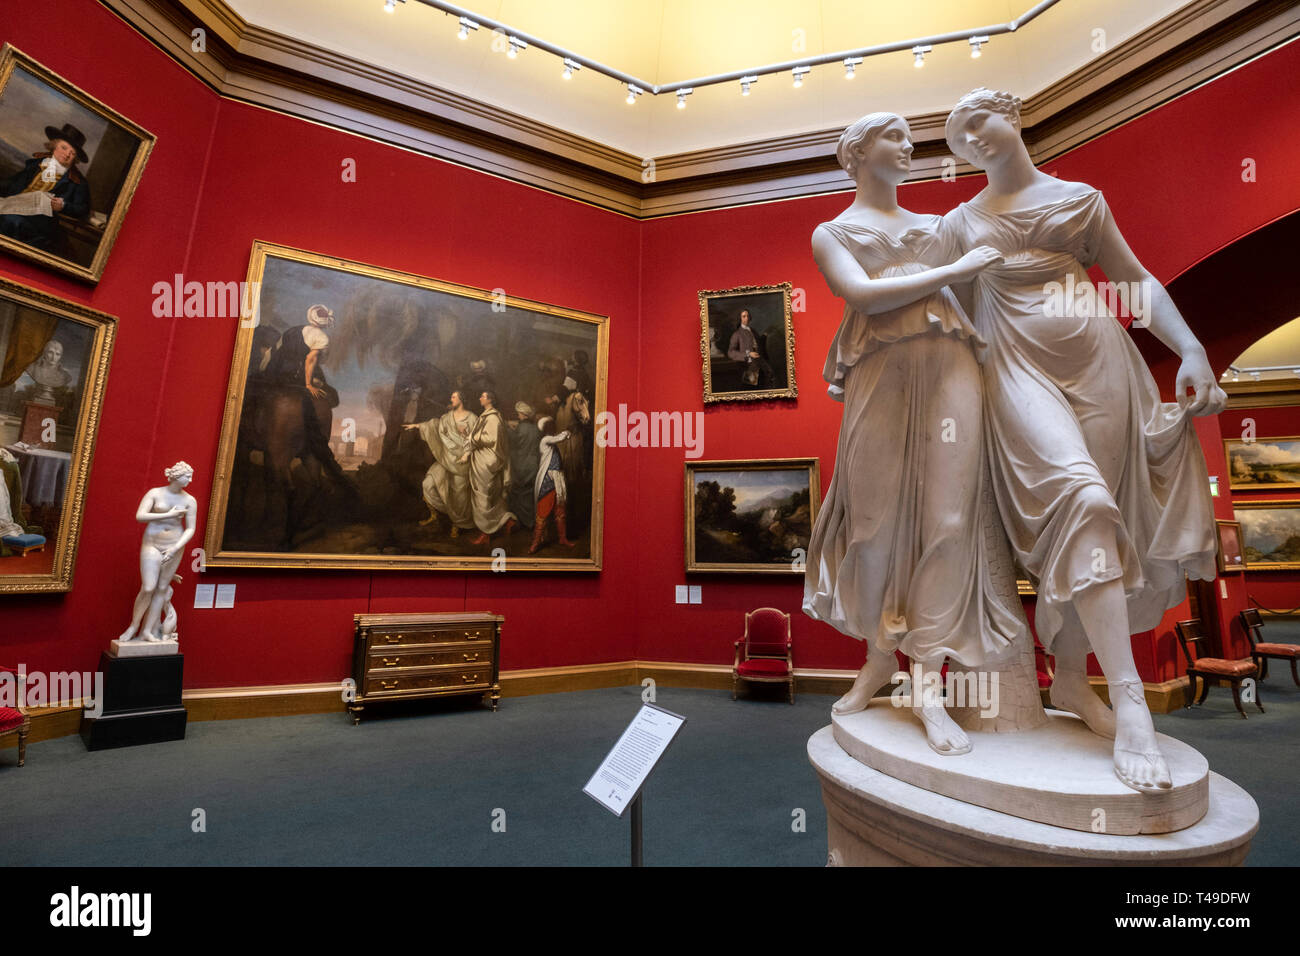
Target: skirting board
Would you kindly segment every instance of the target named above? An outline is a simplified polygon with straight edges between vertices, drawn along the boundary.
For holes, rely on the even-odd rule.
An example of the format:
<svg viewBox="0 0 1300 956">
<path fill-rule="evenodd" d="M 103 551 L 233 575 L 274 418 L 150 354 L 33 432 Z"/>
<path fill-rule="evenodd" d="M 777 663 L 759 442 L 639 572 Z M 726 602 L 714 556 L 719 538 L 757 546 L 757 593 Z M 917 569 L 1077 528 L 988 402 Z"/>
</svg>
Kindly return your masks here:
<svg viewBox="0 0 1300 956">
<path fill-rule="evenodd" d="M 500 672 L 502 697 L 515 697 L 641 684 L 647 677 L 664 686 L 729 691 L 732 685 L 731 666 L 669 662 L 624 661 L 599 664 Z M 324 683 L 187 690 L 182 696 L 191 722 L 338 712 L 346 712 L 341 685 Z M 78 705 L 29 709 L 32 725 L 28 741 L 32 743 L 78 733 L 81 711 Z M 856 673 L 850 670 L 796 669 L 796 694 L 842 695 L 849 689 Z M 1184 706 L 1188 684 L 1186 676 L 1168 681 L 1143 685 L 1148 705 L 1154 713 L 1167 713 Z M 1109 702 L 1105 679 L 1093 676 L 1090 681 L 1098 695 Z M 16 737 L 7 739 L 0 747 L 16 747 Z"/>
</svg>

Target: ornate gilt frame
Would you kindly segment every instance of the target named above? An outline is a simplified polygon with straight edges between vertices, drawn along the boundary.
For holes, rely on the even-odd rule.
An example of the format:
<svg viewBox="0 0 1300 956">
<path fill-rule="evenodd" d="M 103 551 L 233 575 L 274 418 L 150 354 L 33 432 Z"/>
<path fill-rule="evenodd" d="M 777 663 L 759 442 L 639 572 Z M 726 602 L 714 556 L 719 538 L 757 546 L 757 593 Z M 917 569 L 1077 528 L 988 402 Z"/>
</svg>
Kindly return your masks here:
<svg viewBox="0 0 1300 956">
<path fill-rule="evenodd" d="M 1244 572 L 1245 568 L 1244 547 L 1244 539 L 1240 522 L 1220 519 L 1216 519 L 1216 561 L 1219 574 Z M 1233 566 L 1227 564 L 1222 532 L 1223 527 L 1232 527 L 1236 529 L 1238 545 L 1242 548 L 1241 563 Z"/>
<path fill-rule="evenodd" d="M 691 572 L 734 573 L 766 573 L 803 575 L 805 570 L 792 562 L 789 567 L 768 564 L 748 563 L 729 564 L 700 562 L 695 560 L 694 475 L 696 471 L 725 470 L 748 471 L 771 470 L 789 470 L 795 468 L 808 468 L 809 480 L 810 524 L 815 523 L 821 502 L 820 459 L 815 457 L 802 458 L 698 461 L 691 460 L 685 461 L 684 482 L 684 509 L 685 571 Z"/>
<path fill-rule="evenodd" d="M 257 322 L 240 320 L 231 367 L 205 533 L 206 562 L 209 567 L 229 567 L 378 570 L 491 570 L 494 559 L 490 556 L 423 557 L 415 555 L 382 556 L 292 552 L 223 551 L 222 540 L 249 361 Z M 254 242 L 247 276 L 248 288 L 259 290 L 254 315 L 258 314 L 263 276 L 267 259 L 273 257 L 427 289 L 584 322 L 597 326 L 596 395 L 591 409 L 594 422 L 606 410 L 607 393 L 609 317 L 602 316 L 340 258 L 260 241 Z M 602 561 L 605 448 L 598 442 L 594 451 L 592 485 L 591 556 L 587 558 L 510 557 L 510 570 L 559 571 L 600 571 Z"/>
<path fill-rule="evenodd" d="M 792 323 L 791 303 L 792 283 L 785 282 L 779 284 L 763 286 L 744 286 L 726 290 L 703 290 L 698 293 L 700 311 L 701 333 L 700 352 L 702 360 L 704 389 L 703 398 L 705 404 L 726 401 L 742 401 L 797 397 L 797 388 L 794 359 L 795 341 Z M 713 391 L 711 359 L 709 353 L 708 331 L 709 327 L 708 304 L 711 299 L 771 293 L 783 293 L 787 387 L 778 389 L 719 392 Z"/>
<path fill-rule="evenodd" d="M 64 499 L 59 535 L 53 543 L 54 557 L 52 571 L 41 575 L 0 574 L 0 593 L 29 593 L 66 592 L 72 589 L 74 566 L 84 508 L 86 487 L 93 456 L 116 329 L 117 318 L 4 279 L 0 279 L 0 297 L 94 329 L 94 338 L 86 364 L 86 372 Z"/>
<path fill-rule="evenodd" d="M 155 136 L 6 42 L 0 50 L 0 95 L 2 95 L 15 69 L 19 66 L 85 108 L 102 116 L 139 139 L 140 143 L 104 229 L 103 236 L 89 266 L 83 266 L 5 236 L 0 236 L 0 249 L 84 281 L 97 283 L 101 277 L 123 221 L 156 140 Z"/>
<path fill-rule="evenodd" d="M 1300 499 L 1275 499 L 1270 500 L 1232 501 L 1234 516 L 1240 522 L 1237 512 L 1244 510 L 1283 509 L 1300 509 Z M 1257 571 L 1300 570 L 1300 561 L 1259 564 L 1252 564 L 1245 556 L 1246 544 L 1243 528 L 1241 541 L 1242 545 L 1244 570 Z"/>
<path fill-rule="evenodd" d="M 1300 436 L 1276 436 L 1256 438 L 1249 442 L 1239 438 L 1223 438 L 1224 455 L 1228 468 L 1228 486 L 1231 491 L 1293 491 L 1300 488 L 1300 481 L 1284 483 L 1270 483 L 1238 482 L 1233 479 L 1231 453 L 1233 446 L 1289 441 L 1290 442 L 1300 442 Z"/>
</svg>

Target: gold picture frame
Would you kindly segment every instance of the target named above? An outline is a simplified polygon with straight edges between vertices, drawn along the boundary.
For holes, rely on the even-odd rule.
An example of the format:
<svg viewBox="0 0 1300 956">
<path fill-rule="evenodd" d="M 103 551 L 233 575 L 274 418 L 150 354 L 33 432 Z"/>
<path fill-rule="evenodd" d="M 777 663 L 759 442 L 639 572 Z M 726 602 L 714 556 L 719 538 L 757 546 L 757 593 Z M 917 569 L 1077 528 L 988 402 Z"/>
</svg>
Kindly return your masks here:
<svg viewBox="0 0 1300 956">
<path fill-rule="evenodd" d="M 797 397 L 794 358 L 795 345 L 791 308 L 792 283 L 783 283 L 763 286 L 745 286 L 724 290 L 707 290 L 698 292 L 701 329 L 700 353 L 702 359 L 705 403 L 775 399 L 793 399 Z M 749 312 L 758 357 L 751 353 L 743 361 L 737 357 L 742 347 L 738 339 L 743 312 Z"/>
<path fill-rule="evenodd" d="M 21 526 L 29 539 L 10 536 L 0 550 L 0 593 L 65 592 L 71 590 L 87 487 L 115 335 L 116 318 L 5 279 L 0 281 L 0 389 L 0 481 L 5 481 L 2 519 Z M 60 346 L 50 362 L 55 342 Z M 44 538 L 39 546 L 31 538 Z"/>
<path fill-rule="evenodd" d="M 32 174 L 28 166 L 45 155 L 38 143 L 49 141 L 49 128 L 61 130 L 78 151 L 78 163 L 63 175 L 86 189 L 86 212 L 76 215 L 57 212 L 52 216 L 23 217 L 33 221 L 53 220 L 48 229 L 26 230 L 25 239 L 0 233 L 0 249 L 92 284 L 100 280 L 157 137 L 7 43 L 0 50 L 0 180 L 0 186 Z M 40 104 L 41 115 L 26 115 L 23 104 Z M 22 94 L 5 98 L 21 84 Z"/>
<path fill-rule="evenodd" d="M 687 572 L 804 574 L 811 531 L 819 508 L 821 493 L 819 458 L 689 461 L 685 463 L 685 568 Z M 721 475 L 748 477 L 749 481 L 725 487 L 710 477 Z"/>
<path fill-rule="evenodd" d="M 1275 491 L 1300 489 L 1300 436 L 1281 436 L 1255 439 L 1248 441 L 1241 439 L 1224 439 L 1223 443 L 1231 490 Z M 1259 460 L 1264 457 L 1272 459 L 1267 464 Z"/>
<path fill-rule="evenodd" d="M 254 243 L 247 279 L 249 314 L 239 319 L 205 534 L 206 563 L 212 567 L 397 570 L 599 571 L 602 561 L 605 447 L 594 440 L 595 425 L 607 406 L 608 317 L 372 265 L 260 241 Z M 465 409 L 484 391 L 498 392 L 503 424 L 517 397 L 536 407 L 535 423 L 573 421 L 564 449 L 569 533 L 585 518 L 577 544 L 565 547 L 558 535 L 531 554 L 529 535 L 507 526 L 479 545 L 474 527 L 461 534 L 448 514 L 434 515 L 422 490 L 432 458 L 423 442 L 419 421 L 440 421 L 448 412 L 450 391 L 469 393 Z M 319 302 L 338 314 L 320 367 L 334 382 L 324 385 L 340 412 L 319 423 L 328 431 L 331 458 L 340 446 L 337 488 L 356 493 L 344 509 L 323 505 L 314 516 L 326 525 L 317 537 L 276 500 L 275 488 L 298 489 L 282 483 L 273 464 L 282 435 L 262 430 L 261 447 L 244 416 L 269 394 L 305 422 L 304 387 L 291 388 L 263 377 L 285 335 L 267 323 L 302 323 Z M 576 360 L 595 358 L 595 367 L 546 368 L 565 381 L 551 394 L 552 376 L 534 404 L 533 389 L 511 384 L 538 376 L 562 339 Z M 491 334 L 496 341 L 547 343 L 548 356 L 532 353 L 512 367 L 476 337 Z M 259 514 L 281 523 L 271 539 L 260 538 Z M 368 541 L 351 551 L 319 544 L 343 538 Z M 465 383 L 465 374 L 502 377 L 491 387 Z M 287 472 L 291 481 L 314 453 L 309 447 Z M 331 495 L 323 468 L 311 493 Z M 455 381 L 437 366 L 445 360 L 463 371 Z M 559 509 L 547 515 L 547 528 L 559 532 Z M 263 509 L 247 502 L 261 482 Z M 339 430 L 351 421 L 352 441 Z M 551 400 L 559 401 L 554 415 L 545 413 Z M 512 434 L 526 434 L 517 420 Z M 574 417 L 585 407 L 586 422 Z"/>
<path fill-rule="evenodd" d="M 1234 518 L 1242 528 L 1242 550 L 1245 571 L 1300 570 L 1300 550 L 1288 545 L 1291 540 L 1300 541 L 1300 499 L 1233 501 Z M 1260 546 L 1268 547 L 1280 539 L 1280 547 L 1288 549 L 1278 560 L 1263 560 L 1279 552 L 1276 547 L 1264 552 Z M 1274 515 L 1255 516 L 1260 512 L 1278 512 Z M 1252 552 L 1259 556 L 1252 559 Z"/>
</svg>

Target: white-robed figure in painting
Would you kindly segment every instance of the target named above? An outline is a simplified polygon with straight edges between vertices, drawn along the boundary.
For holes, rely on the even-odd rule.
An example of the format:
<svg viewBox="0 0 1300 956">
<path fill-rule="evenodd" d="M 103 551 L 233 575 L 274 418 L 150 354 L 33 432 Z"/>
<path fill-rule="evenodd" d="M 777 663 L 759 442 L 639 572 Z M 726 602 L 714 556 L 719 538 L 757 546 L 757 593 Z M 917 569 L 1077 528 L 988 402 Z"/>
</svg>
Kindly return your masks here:
<svg viewBox="0 0 1300 956">
<path fill-rule="evenodd" d="M 836 714 L 859 712 L 896 671 L 895 650 L 937 673 L 946 658 L 968 668 L 1000 668 L 1028 638 L 1005 544 L 998 533 L 984 457 L 981 382 L 975 351 L 984 344 L 948 285 L 967 281 L 1000 259 L 986 246 L 962 255 L 937 215 L 914 214 L 897 206 L 897 186 L 908 177 L 912 147 L 908 123 L 893 113 L 872 113 L 850 126 L 839 140 L 838 159 L 858 185 L 854 202 L 834 220 L 817 226 L 812 239 L 814 256 L 831 290 L 846 301 L 843 321 L 832 343 L 825 370 L 831 395 L 844 403 L 834 474 L 810 538 L 803 605 L 806 614 L 868 644 L 867 660 L 850 691 L 834 705 Z M 918 703 L 920 688 L 913 687 L 913 704 L 932 748 L 943 755 L 969 752 L 970 740 L 937 700 Z"/>
<path fill-rule="evenodd" d="M 1226 401 L 1201 347 L 1162 286 L 1142 267 L 1125 242 L 1099 190 L 1037 171 L 1020 136 L 1019 98 L 979 88 L 961 99 L 947 120 L 946 135 L 951 151 L 987 173 L 988 186 L 945 218 L 968 248 L 996 248 L 1003 257 L 974 278 L 972 320 L 989 347 L 983 361 L 988 447 L 998 507 L 1016 556 L 1038 588 L 1036 627 L 1041 642 L 1057 659 L 1051 697 L 1056 707 L 1078 713 L 1097 734 L 1114 738 L 1114 766 L 1118 778 L 1138 791 L 1172 787 L 1168 765 L 1160 752 L 1133 658 L 1130 634 L 1153 628 L 1185 595 L 1184 574 L 1207 580 L 1215 575 L 1215 535 L 1206 466 L 1191 418 L 1220 412 Z M 1104 305 L 1085 270 L 1098 264 L 1135 316 L 1182 359 L 1176 381 L 1177 403 L 1161 403 L 1158 389 L 1130 336 Z M 1112 712 L 1087 684 L 1086 655 L 1094 652 L 1111 687 Z"/>
<path fill-rule="evenodd" d="M 480 532 L 470 543 L 480 545 L 488 543 L 490 536 L 501 530 L 508 534 L 518 523 L 506 503 L 507 490 L 511 481 L 509 442 L 509 432 L 496 406 L 496 394 L 486 389 L 479 396 L 482 411 L 470 435 L 468 449 L 459 460 L 469 467 L 470 498 L 474 523 Z"/>
<path fill-rule="evenodd" d="M 430 514 L 418 523 L 426 525 L 436 522 L 439 512 L 448 516 L 451 537 L 457 537 L 461 529 L 473 529 L 474 521 L 470 492 L 470 465 L 466 456 L 470 449 L 470 437 L 478 423 L 478 415 L 464 407 L 461 391 L 450 393 L 449 409 L 443 416 L 420 423 L 403 425 L 404 430 L 417 430 L 435 459 L 422 482 L 423 497 Z"/>
</svg>

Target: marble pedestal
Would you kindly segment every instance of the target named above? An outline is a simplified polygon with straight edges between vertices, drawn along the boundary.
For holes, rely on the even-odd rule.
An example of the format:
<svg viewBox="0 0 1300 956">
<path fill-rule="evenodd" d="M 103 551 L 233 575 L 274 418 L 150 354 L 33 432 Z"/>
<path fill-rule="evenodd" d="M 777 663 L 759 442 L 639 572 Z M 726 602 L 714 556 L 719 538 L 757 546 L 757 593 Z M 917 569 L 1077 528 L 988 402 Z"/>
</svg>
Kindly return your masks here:
<svg viewBox="0 0 1300 956">
<path fill-rule="evenodd" d="M 148 657 L 170 655 L 175 655 L 179 653 L 179 640 L 151 641 L 136 639 L 128 641 L 114 640 L 110 642 L 110 655 L 117 658 Z"/>
<path fill-rule="evenodd" d="M 1033 866 L 1044 865 L 1232 866 L 1243 862 L 1259 823 L 1258 808 L 1249 794 L 1219 774 L 1207 773 L 1208 810 L 1196 823 L 1173 832 L 1154 834 L 1095 833 L 1024 819 L 926 790 L 864 765 L 838 745 L 830 725 L 813 734 L 808 743 L 809 759 L 819 776 L 828 816 L 828 865 L 896 866 L 901 865 Z"/>
</svg>

